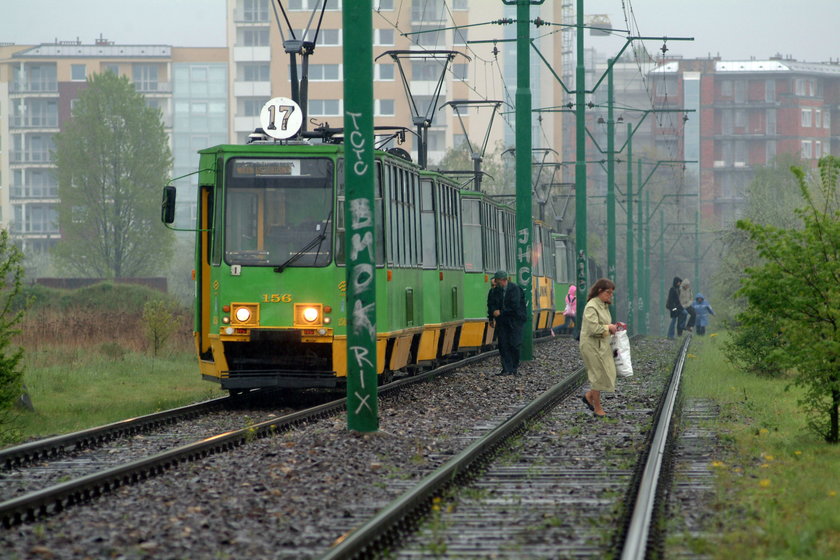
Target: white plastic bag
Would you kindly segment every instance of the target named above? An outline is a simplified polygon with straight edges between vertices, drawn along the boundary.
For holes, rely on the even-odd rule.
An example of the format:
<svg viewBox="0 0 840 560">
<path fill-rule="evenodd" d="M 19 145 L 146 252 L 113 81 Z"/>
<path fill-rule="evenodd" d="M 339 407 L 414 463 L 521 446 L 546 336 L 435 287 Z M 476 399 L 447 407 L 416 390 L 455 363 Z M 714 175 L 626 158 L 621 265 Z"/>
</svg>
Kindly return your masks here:
<svg viewBox="0 0 840 560">
<path fill-rule="evenodd" d="M 626 330 L 618 330 L 611 338 L 611 345 L 615 362 L 617 375 L 621 377 L 631 377 L 633 374 L 629 338 Z"/>
</svg>

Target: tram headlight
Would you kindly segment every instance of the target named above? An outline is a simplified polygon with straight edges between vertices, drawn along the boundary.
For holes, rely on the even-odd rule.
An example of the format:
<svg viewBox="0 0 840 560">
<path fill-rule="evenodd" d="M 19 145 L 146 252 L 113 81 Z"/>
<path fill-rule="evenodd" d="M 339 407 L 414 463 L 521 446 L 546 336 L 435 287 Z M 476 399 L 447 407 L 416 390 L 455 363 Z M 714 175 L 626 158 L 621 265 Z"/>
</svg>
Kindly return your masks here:
<svg viewBox="0 0 840 560">
<path fill-rule="evenodd" d="M 259 304 L 253 303 L 238 303 L 234 302 L 230 306 L 231 315 L 230 324 L 237 327 L 241 327 L 254 328 L 259 326 L 260 321 Z"/>
<path fill-rule="evenodd" d="M 308 307 L 303 310 L 303 317 L 306 321 L 311 323 L 317 321 L 319 313 L 317 308 L 313 307 Z"/>
<path fill-rule="evenodd" d="M 249 321 L 251 317 L 251 311 L 246 307 L 238 307 L 235 311 L 235 317 L 238 322 L 244 323 Z"/>
<path fill-rule="evenodd" d="M 322 326 L 324 319 L 323 305 L 319 303 L 296 303 L 294 306 L 294 326 L 298 328 L 309 328 Z"/>
</svg>

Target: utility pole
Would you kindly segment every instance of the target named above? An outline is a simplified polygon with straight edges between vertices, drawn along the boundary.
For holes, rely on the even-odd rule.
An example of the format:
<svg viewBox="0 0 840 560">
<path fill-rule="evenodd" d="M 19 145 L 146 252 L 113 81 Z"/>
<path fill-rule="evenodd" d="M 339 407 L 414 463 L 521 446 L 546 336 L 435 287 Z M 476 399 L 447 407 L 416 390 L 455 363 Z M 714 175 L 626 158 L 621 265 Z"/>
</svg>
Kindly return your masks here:
<svg viewBox="0 0 840 560">
<path fill-rule="evenodd" d="M 608 278 L 614 283 L 616 282 L 616 225 L 615 208 L 614 139 L 615 133 L 613 115 L 614 93 L 614 86 L 612 66 L 614 61 L 609 58 L 608 63 L 609 72 L 608 79 L 608 104 L 607 127 L 607 226 L 608 230 L 607 239 Z M 611 320 L 615 321 L 615 305 L 610 305 Z"/>
<path fill-rule="evenodd" d="M 347 71 L 344 84 L 344 124 L 347 149 L 345 171 L 346 198 L 345 209 L 346 236 L 345 246 L 352 249 L 347 251 L 346 274 L 347 421 L 349 430 L 368 432 L 379 430 L 378 411 L 375 280 L 374 143 L 373 112 L 373 52 L 372 0 L 356 0 L 345 3 L 343 14 L 344 38 L 344 58 Z"/>
<path fill-rule="evenodd" d="M 532 297 L 532 233 L 531 154 L 532 142 L 531 117 L 532 99 L 530 85 L 530 6 L 542 4 L 545 0 L 502 0 L 505 4 L 517 6 L 517 86 L 515 95 L 516 105 L 516 208 L 517 280 L 524 292 L 528 321 L 523 329 L 523 338 L 520 353 L 522 360 L 533 360 Z"/>
<path fill-rule="evenodd" d="M 633 248 L 633 181 L 632 158 L 632 140 L 633 128 L 631 123 L 627 123 L 627 129 L 628 139 L 626 144 L 627 146 L 627 184 L 626 189 L 627 203 L 626 207 L 627 217 L 626 253 L 627 277 L 627 290 L 628 304 L 627 311 L 628 315 L 627 320 L 630 329 L 635 331 L 634 316 L 633 310 L 635 301 L 634 283 L 633 274 L 634 269 Z"/>
<path fill-rule="evenodd" d="M 587 280 L 587 203 L 585 125 L 585 95 L 586 91 L 584 57 L 584 0 L 577 0 L 576 27 L 576 47 L 577 56 L 575 86 L 576 142 L 575 182 L 576 206 L 575 220 L 576 232 L 576 273 L 577 293 L 579 298 L 585 301 L 588 293 Z M 575 328 L 579 333 L 582 323 L 584 305 L 577 305 Z"/>
</svg>

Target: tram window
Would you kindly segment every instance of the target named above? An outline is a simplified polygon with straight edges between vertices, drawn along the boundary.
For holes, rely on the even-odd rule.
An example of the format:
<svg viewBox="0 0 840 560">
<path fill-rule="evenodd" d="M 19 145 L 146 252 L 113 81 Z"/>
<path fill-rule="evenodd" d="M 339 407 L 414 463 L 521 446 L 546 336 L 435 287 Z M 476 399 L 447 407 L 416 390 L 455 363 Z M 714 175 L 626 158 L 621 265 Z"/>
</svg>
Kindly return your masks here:
<svg viewBox="0 0 840 560">
<path fill-rule="evenodd" d="M 560 282 L 565 282 L 569 280 L 567 250 L 565 241 L 559 240 L 555 240 L 555 256 L 556 254 L 555 263 L 555 281 Z"/>
<path fill-rule="evenodd" d="M 434 183 L 429 179 L 425 179 L 420 182 L 421 196 L 421 238 L 425 238 L 422 247 L 423 251 L 422 253 L 423 257 L 422 262 L 423 268 L 435 268 L 437 263 L 437 254 L 436 245 L 437 237 L 436 232 L 434 196 Z"/>
<path fill-rule="evenodd" d="M 342 195 L 337 198 L 336 223 L 335 258 L 336 265 L 343 266 L 346 261 L 345 201 L 344 192 L 344 159 L 338 159 L 337 168 L 339 174 L 337 178 L 337 190 Z M 381 267 L 384 263 L 385 245 L 384 235 L 383 208 L 381 180 L 382 168 L 381 162 L 376 161 L 374 177 L 375 181 L 374 196 L 374 224 L 375 230 L 376 264 Z"/>
<path fill-rule="evenodd" d="M 261 266 L 326 266 L 331 260 L 333 205 L 333 163 L 327 158 L 231 158 L 226 166 L 225 259 L 227 263 Z"/>
<path fill-rule="evenodd" d="M 485 202 L 482 205 L 483 240 L 484 258 L 484 268 L 485 272 L 494 272 L 500 268 L 500 260 L 499 256 L 500 250 L 497 233 L 498 229 L 498 217 L 496 208 Z"/>
<path fill-rule="evenodd" d="M 464 246 L 464 265 L 466 271 L 478 272 L 483 271 L 482 250 L 482 230 L 480 216 L 480 201 L 476 199 L 462 199 L 463 236 Z"/>
</svg>

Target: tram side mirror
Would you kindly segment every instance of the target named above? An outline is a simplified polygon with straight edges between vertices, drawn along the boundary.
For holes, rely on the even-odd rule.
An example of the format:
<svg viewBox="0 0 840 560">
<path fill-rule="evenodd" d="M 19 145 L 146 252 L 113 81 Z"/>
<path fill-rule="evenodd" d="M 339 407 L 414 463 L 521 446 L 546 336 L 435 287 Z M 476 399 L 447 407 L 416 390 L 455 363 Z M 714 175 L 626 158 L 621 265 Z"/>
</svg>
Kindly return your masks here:
<svg viewBox="0 0 840 560">
<path fill-rule="evenodd" d="M 165 186 L 163 190 L 161 213 L 161 219 L 164 224 L 172 224 L 175 219 L 176 189 L 174 186 Z"/>
</svg>

